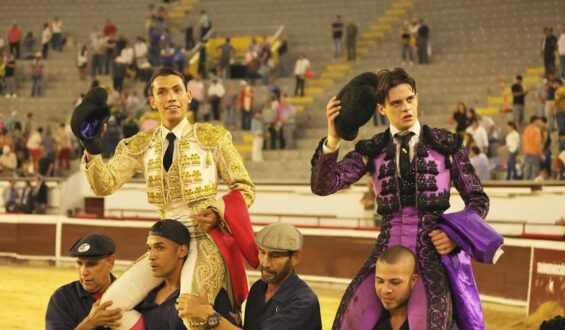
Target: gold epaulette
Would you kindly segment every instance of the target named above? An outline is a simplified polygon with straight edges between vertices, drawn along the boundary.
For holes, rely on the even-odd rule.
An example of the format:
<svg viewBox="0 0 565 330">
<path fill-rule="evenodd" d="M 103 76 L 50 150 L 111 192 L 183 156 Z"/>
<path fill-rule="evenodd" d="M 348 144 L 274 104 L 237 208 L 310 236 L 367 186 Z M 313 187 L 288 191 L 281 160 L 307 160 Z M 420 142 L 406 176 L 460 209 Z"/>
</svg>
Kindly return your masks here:
<svg viewBox="0 0 565 330">
<path fill-rule="evenodd" d="M 220 140 L 226 133 L 226 129 L 220 125 L 216 125 L 207 123 L 196 124 L 195 130 L 197 139 L 201 145 L 205 149 L 210 149 L 214 148 L 218 144 Z"/>
<path fill-rule="evenodd" d="M 154 136 L 157 132 L 160 126 L 157 126 L 147 131 L 141 131 L 131 137 L 121 140 L 126 148 L 127 153 L 133 156 L 137 156 L 146 152 L 149 147 L 152 140 Z"/>
</svg>

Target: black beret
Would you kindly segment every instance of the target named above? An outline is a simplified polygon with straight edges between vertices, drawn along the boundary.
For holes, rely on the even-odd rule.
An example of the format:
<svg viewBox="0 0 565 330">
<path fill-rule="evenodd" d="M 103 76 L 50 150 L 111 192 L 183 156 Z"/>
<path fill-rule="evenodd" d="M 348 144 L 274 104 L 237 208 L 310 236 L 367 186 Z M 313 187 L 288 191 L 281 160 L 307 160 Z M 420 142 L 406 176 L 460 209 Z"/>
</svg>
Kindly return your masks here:
<svg viewBox="0 0 565 330">
<path fill-rule="evenodd" d="M 343 87 L 337 95 L 337 99 L 341 101 L 341 110 L 335 122 L 337 132 L 340 138 L 350 141 L 356 138 L 360 127 L 367 123 L 374 114 L 378 103 L 378 98 L 376 90 L 378 86 L 379 82 L 377 75 L 371 72 L 365 72 L 352 79 L 348 84 Z"/>
<path fill-rule="evenodd" d="M 176 220 L 164 219 L 159 221 L 152 225 L 149 232 L 149 236 L 158 236 L 166 238 L 171 240 L 181 245 L 184 244 L 189 245 L 190 241 L 190 234 L 186 226 L 180 222 Z"/>
<path fill-rule="evenodd" d="M 73 244 L 69 250 L 71 257 L 80 257 L 93 258 L 106 256 L 111 255 L 115 252 L 115 244 L 111 238 L 105 235 L 101 234 L 93 234 L 85 236 L 79 239 Z"/>
<path fill-rule="evenodd" d="M 81 142 L 87 151 L 92 154 L 102 154 L 102 139 L 103 127 L 110 117 L 110 110 L 107 104 L 108 95 L 105 89 L 100 87 L 93 87 L 86 95 L 78 106 L 74 110 L 71 119 L 71 128 L 73 133 Z"/>
</svg>

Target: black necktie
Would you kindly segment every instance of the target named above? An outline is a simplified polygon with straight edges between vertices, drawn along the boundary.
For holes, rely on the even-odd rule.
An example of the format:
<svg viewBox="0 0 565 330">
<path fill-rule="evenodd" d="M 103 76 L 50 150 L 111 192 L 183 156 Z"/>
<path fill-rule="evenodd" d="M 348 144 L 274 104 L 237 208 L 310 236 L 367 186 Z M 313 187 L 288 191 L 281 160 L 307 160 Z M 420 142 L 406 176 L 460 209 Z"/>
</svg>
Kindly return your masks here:
<svg viewBox="0 0 565 330">
<path fill-rule="evenodd" d="M 172 132 L 171 132 L 167 134 L 166 138 L 169 142 L 163 158 L 163 164 L 166 171 L 168 171 L 171 165 L 173 160 L 174 148 L 174 144 L 176 137 Z"/>
<path fill-rule="evenodd" d="M 395 136 L 400 143 L 399 168 L 400 167 L 401 176 L 404 177 L 408 170 L 410 166 L 410 151 L 409 142 L 411 138 L 415 133 L 411 132 L 407 132 L 409 133 L 403 135 L 397 134 Z"/>
</svg>

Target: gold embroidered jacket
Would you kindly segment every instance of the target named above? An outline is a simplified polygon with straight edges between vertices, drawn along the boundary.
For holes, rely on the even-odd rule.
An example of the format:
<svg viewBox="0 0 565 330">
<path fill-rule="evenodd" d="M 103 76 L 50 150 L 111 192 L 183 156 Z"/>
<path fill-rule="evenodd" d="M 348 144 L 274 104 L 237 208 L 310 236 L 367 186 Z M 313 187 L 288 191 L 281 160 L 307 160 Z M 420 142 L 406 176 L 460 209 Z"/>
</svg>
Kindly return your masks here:
<svg viewBox="0 0 565 330">
<path fill-rule="evenodd" d="M 232 142 L 230 133 L 221 126 L 209 124 L 187 125 L 178 143 L 174 159 L 169 172 L 165 171 L 162 163 L 163 151 L 163 142 L 160 131 L 161 125 L 146 132 L 140 132 L 134 136 L 123 140 L 118 144 L 115 155 L 105 164 L 100 156 L 96 156 L 85 170 L 87 179 L 94 193 L 99 196 L 110 195 L 124 184 L 137 172 L 143 172 L 146 180 L 148 202 L 155 205 L 160 209 L 169 202 L 183 200 L 192 209 L 201 209 L 216 203 L 224 204 L 216 199 L 218 178 L 222 178 L 230 190 L 237 190 L 241 192 L 249 208 L 255 198 L 255 188 L 239 154 Z M 224 205 L 214 205 L 223 216 Z M 193 205 L 199 202 L 210 205 Z"/>
</svg>

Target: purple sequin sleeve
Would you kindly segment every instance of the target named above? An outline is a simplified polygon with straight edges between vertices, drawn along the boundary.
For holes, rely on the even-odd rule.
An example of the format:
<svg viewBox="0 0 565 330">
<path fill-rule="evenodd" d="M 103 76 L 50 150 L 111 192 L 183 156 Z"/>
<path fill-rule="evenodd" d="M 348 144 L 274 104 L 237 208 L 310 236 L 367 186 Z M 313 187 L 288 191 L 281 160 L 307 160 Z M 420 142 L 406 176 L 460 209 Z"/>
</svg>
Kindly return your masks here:
<svg viewBox="0 0 565 330">
<path fill-rule="evenodd" d="M 471 208 L 480 216 L 485 219 L 489 209 L 489 199 L 484 190 L 479 178 L 476 174 L 474 169 L 470 162 L 467 154 L 463 148 L 460 148 L 453 154 L 451 171 L 452 181 L 465 203 L 466 208 Z"/>
<path fill-rule="evenodd" d="M 367 171 L 367 167 L 364 158 L 360 153 L 353 151 L 347 153 L 343 160 L 337 162 L 338 151 L 326 154 L 323 151 L 323 144 L 326 139 L 323 139 L 316 150 L 311 163 L 312 167 L 311 179 L 310 183 L 312 192 L 318 195 L 323 196 L 329 195 L 349 186 L 359 180 Z"/>
</svg>

